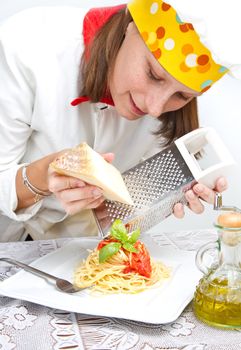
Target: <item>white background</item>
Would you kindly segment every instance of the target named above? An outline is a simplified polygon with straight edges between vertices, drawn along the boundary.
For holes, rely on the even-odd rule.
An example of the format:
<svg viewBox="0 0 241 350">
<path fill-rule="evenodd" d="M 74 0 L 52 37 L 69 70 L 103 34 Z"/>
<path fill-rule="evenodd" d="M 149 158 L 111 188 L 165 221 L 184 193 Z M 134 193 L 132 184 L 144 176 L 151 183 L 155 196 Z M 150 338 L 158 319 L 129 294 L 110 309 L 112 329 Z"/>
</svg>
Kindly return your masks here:
<svg viewBox="0 0 241 350">
<path fill-rule="evenodd" d="M 240 184 L 241 176 L 241 82 L 227 76 L 218 82 L 207 92 L 199 99 L 199 103 L 200 121 L 202 126 L 213 126 L 221 137 L 226 145 L 233 155 L 238 164 L 235 172 L 228 178 L 229 184 L 229 188 L 223 196 L 223 204 L 228 205 L 235 205 L 241 208 L 241 188 Z M 0 0 L 0 21 L 17 12 L 25 8 L 36 6 L 59 6 L 63 5 L 88 7 L 103 6 L 107 5 L 109 6 L 126 2 L 118 0 L 65 0 L 7 0 L 9 1 Z M 167 219 L 152 229 L 152 231 L 158 231 L 162 230 L 169 231 L 185 229 L 189 229 L 210 228 L 218 214 L 212 210 L 211 206 L 206 206 L 205 214 L 197 215 L 187 211 L 185 218 L 181 220 L 177 220 L 172 216 Z"/>
</svg>

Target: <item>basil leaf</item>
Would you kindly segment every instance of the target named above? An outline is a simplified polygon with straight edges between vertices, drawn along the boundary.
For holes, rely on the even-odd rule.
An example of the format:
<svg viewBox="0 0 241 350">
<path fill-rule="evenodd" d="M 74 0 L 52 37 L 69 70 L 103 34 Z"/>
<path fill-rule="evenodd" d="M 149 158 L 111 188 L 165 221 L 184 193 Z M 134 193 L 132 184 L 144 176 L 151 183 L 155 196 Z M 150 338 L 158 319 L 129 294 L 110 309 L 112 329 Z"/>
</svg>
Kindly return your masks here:
<svg viewBox="0 0 241 350">
<path fill-rule="evenodd" d="M 111 230 L 110 232 L 111 236 L 120 241 L 123 243 L 127 241 L 128 240 L 128 236 L 127 231 L 125 226 L 120 219 L 116 219 L 112 225 Z"/>
<path fill-rule="evenodd" d="M 131 235 L 128 240 L 128 242 L 134 244 L 138 239 L 140 235 L 140 230 L 139 228 L 135 230 L 131 233 Z"/>
<path fill-rule="evenodd" d="M 133 244 L 127 242 L 123 244 L 123 248 L 130 252 L 137 253 L 138 251 L 133 245 Z"/>
<path fill-rule="evenodd" d="M 121 243 L 115 242 L 111 242 L 113 243 L 110 243 L 101 248 L 99 252 L 99 262 L 102 263 L 109 259 L 112 256 L 118 252 L 121 246 Z"/>
</svg>

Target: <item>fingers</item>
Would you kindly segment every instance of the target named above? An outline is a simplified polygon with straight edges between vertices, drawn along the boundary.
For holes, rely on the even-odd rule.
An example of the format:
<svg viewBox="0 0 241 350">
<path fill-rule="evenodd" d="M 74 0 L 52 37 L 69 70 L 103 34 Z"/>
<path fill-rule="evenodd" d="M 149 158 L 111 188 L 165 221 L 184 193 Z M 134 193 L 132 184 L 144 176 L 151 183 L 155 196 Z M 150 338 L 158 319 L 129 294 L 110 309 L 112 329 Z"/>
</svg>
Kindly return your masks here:
<svg viewBox="0 0 241 350">
<path fill-rule="evenodd" d="M 212 204 L 214 201 L 215 192 L 202 184 L 196 184 L 198 185 L 194 185 L 193 189 L 192 189 L 195 194 L 208 203 Z"/>
<path fill-rule="evenodd" d="M 185 214 L 183 205 L 180 203 L 176 203 L 178 204 L 175 204 L 173 209 L 173 213 L 175 217 L 180 219 L 184 217 Z"/>
<path fill-rule="evenodd" d="M 203 205 L 199 199 L 194 193 L 192 190 L 190 190 L 186 192 L 185 196 L 188 202 L 188 206 L 190 210 L 197 214 L 201 214 L 204 210 L 204 206 Z M 173 209 L 173 213 L 175 217 L 181 219 L 183 218 L 185 214 L 184 207 L 181 203 L 176 203 L 178 204 L 175 204 Z"/>
<path fill-rule="evenodd" d="M 68 189 L 56 192 L 55 193 L 56 197 L 60 200 L 64 202 L 73 202 L 79 200 L 89 200 L 87 199 L 93 200 L 102 196 L 103 192 L 102 190 L 94 186 L 88 185 L 86 184 L 80 188 Z"/>
<path fill-rule="evenodd" d="M 79 212 L 84 209 L 95 209 L 106 199 L 102 196 L 98 198 L 93 200 L 94 199 L 88 199 L 71 202 L 65 203 L 67 202 L 62 202 L 62 205 L 68 215 L 73 215 Z"/>
<path fill-rule="evenodd" d="M 83 181 L 77 178 L 58 174 L 51 169 L 49 169 L 48 185 L 49 189 L 55 196 L 59 201 L 65 210 L 67 214 L 72 215 L 77 213 L 85 209 L 94 209 L 100 206 L 104 202 L 103 191 L 98 187 L 87 184 Z M 114 158 L 114 153 L 106 153 L 101 155 L 105 160 L 111 163 Z"/>
<path fill-rule="evenodd" d="M 195 194 L 193 190 L 190 190 L 186 192 L 185 196 L 188 202 L 188 206 L 190 210 L 197 214 L 200 214 L 204 212 L 204 206 L 197 195 Z"/>
<path fill-rule="evenodd" d="M 192 187 L 193 192 L 203 200 L 210 204 L 213 204 L 215 199 L 215 192 L 222 192 L 227 189 L 228 185 L 226 179 L 222 177 L 217 180 L 215 185 L 215 189 L 213 190 L 209 188 L 204 185 L 199 183 L 193 186 L 193 189 Z"/>
<path fill-rule="evenodd" d="M 216 182 L 215 189 L 217 192 L 222 192 L 226 190 L 227 190 L 228 186 L 227 180 L 223 177 L 219 178 Z"/>
<path fill-rule="evenodd" d="M 101 189 L 95 186 L 87 184 L 83 181 L 79 179 L 72 177 L 61 175 L 55 172 L 49 172 L 49 189 L 55 196 L 59 201 L 65 210 L 67 214 L 73 215 L 82 210 L 87 209 L 93 209 L 97 207 L 104 201 L 103 192 Z"/>
<path fill-rule="evenodd" d="M 200 200 L 195 194 L 192 190 L 190 190 L 186 192 L 185 196 L 188 202 L 188 206 L 190 210 L 197 214 L 199 214 L 203 213 L 204 209 L 204 206 Z M 174 205 L 173 212 L 175 217 L 180 219 L 184 217 L 185 214 L 184 207 L 181 203 L 178 203 Z"/>
<path fill-rule="evenodd" d="M 92 186 L 86 185 L 85 187 L 60 191 L 55 193 L 56 198 L 59 200 L 63 208 L 65 209 L 66 213 L 72 215 L 77 213 L 85 209 L 93 209 L 98 207 L 105 199 L 102 195 L 102 193 L 98 188 L 98 195 L 97 193 L 97 189 Z M 96 190 L 96 194 L 92 194 L 95 192 Z"/>
<path fill-rule="evenodd" d="M 68 189 L 72 189 L 77 187 L 81 187 L 85 186 L 85 182 L 82 181 L 82 180 L 72 177 L 61 175 L 55 172 L 51 172 L 49 175 L 49 181 L 48 179 L 49 185 L 49 190 L 54 193 L 60 191 Z"/>
<path fill-rule="evenodd" d="M 215 187 L 213 190 L 202 184 L 198 183 L 197 184 L 193 186 L 193 188 L 185 193 L 185 196 L 188 202 L 188 206 L 190 210 L 197 214 L 200 214 L 204 212 L 204 206 L 201 200 L 202 200 L 210 204 L 214 204 L 215 197 L 216 191 L 221 192 L 225 191 L 228 187 L 227 181 L 223 176 L 216 181 Z M 181 203 L 177 203 L 174 207 L 174 213 L 175 217 L 179 218 L 183 218 L 184 214 L 184 208 L 182 204 Z"/>
<path fill-rule="evenodd" d="M 104 153 L 106 154 L 102 154 L 102 156 L 107 162 L 112 163 L 114 158 L 114 153 Z"/>
</svg>

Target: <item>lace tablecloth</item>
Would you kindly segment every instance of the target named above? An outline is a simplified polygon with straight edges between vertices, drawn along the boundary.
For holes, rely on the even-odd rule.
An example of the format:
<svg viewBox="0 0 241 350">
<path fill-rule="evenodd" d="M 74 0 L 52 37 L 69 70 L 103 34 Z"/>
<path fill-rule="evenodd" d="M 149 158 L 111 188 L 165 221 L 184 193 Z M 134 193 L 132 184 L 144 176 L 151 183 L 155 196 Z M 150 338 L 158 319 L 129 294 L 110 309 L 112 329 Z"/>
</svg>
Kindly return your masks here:
<svg viewBox="0 0 241 350">
<path fill-rule="evenodd" d="M 65 350 L 79 349 L 94 350 L 126 350 L 130 349 L 145 350 L 181 350 L 241 350 L 241 332 L 237 330 L 222 330 L 210 327 L 198 321 L 193 314 L 191 305 L 188 305 L 179 318 L 173 323 L 162 325 L 155 325 L 120 319 L 79 314 L 58 310 L 24 301 L 12 299 L 1 296 L 0 301 L 0 349 L 7 350 L 15 349 L 20 350 Z M 27 242 L 0 243 L 0 256 L 7 256 L 28 263 L 62 246 L 68 239 Z M 185 250 L 196 250 L 204 243 L 215 239 L 215 232 L 211 230 L 204 230 L 200 231 L 183 231 L 172 233 L 152 234 L 155 239 L 167 242 Z M 19 270 L 14 267 L 0 264 L 0 280 L 7 278 Z"/>
</svg>

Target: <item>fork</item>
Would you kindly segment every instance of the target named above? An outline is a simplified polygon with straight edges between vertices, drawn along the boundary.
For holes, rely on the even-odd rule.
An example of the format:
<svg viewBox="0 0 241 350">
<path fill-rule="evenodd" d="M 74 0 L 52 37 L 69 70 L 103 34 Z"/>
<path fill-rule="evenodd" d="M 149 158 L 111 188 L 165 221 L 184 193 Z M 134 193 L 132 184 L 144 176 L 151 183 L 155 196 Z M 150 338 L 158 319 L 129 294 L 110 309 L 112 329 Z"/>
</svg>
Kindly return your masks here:
<svg viewBox="0 0 241 350">
<path fill-rule="evenodd" d="M 79 288 L 75 287 L 72 283 L 64 279 L 62 279 L 52 275 L 33 267 L 16 260 L 8 258 L 0 258 L 0 261 L 3 261 L 16 266 L 20 267 L 26 271 L 46 279 L 49 279 L 55 281 L 55 284 L 57 288 L 61 291 L 65 293 L 73 293 L 78 292 L 91 287 L 89 287 Z"/>
</svg>

